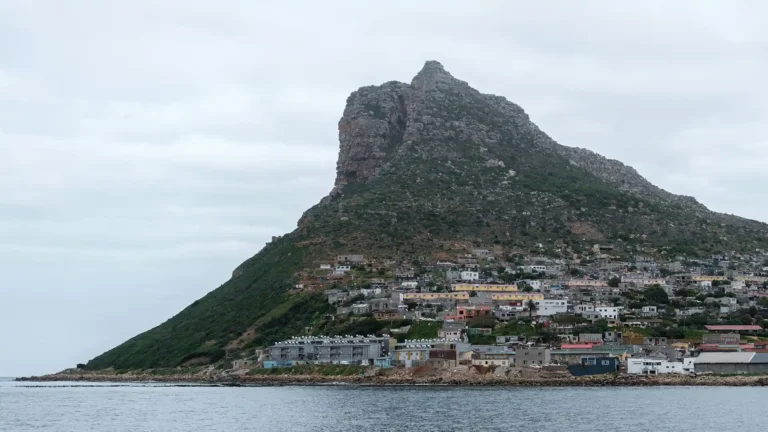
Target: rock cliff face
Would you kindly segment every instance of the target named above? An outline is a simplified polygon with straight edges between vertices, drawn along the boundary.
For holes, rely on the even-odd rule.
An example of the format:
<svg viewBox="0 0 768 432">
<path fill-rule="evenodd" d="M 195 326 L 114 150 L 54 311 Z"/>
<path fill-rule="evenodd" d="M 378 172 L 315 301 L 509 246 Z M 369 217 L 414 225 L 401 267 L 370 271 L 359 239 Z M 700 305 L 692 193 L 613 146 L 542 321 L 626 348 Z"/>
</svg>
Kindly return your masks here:
<svg viewBox="0 0 768 432">
<path fill-rule="evenodd" d="M 493 242 L 518 247 L 538 243 L 558 249 L 580 249 L 573 243 L 603 240 L 618 243 L 620 248 L 631 250 L 642 243 L 646 247 L 667 249 L 669 254 L 708 252 L 726 248 L 755 246 L 765 241 L 766 225 L 711 212 L 693 198 L 675 195 L 653 185 L 632 168 L 587 150 L 560 145 L 538 128 L 521 107 L 500 96 L 483 94 L 448 73 L 440 63 L 429 60 L 409 84 L 394 82 L 359 89 L 350 96 L 339 124 L 340 148 L 336 184 L 321 206 L 308 210 L 300 225 L 310 236 L 334 233 L 336 242 L 355 248 L 403 249 L 407 238 L 414 250 L 428 250 L 441 241 Z"/>
<path fill-rule="evenodd" d="M 407 86 L 399 83 L 389 83 L 379 87 L 364 87 L 351 94 L 348 99 L 344 114 L 339 123 L 339 135 L 340 149 L 337 168 L 336 188 L 351 183 L 364 182 L 374 178 L 390 156 L 401 145 L 406 125 L 407 112 L 406 105 Z"/>
<path fill-rule="evenodd" d="M 653 202 L 682 205 L 697 213 L 707 210 L 693 198 L 671 194 L 653 185 L 631 168 L 618 161 L 605 158 L 589 150 L 559 145 L 536 126 L 521 107 L 499 96 L 481 94 L 466 83 L 453 77 L 439 62 L 429 60 L 409 84 L 390 82 L 380 86 L 364 87 L 352 93 L 339 123 L 340 150 L 337 166 L 336 191 L 350 183 L 366 182 L 376 177 L 398 151 L 415 151 L 408 146 L 430 140 L 447 145 L 434 150 L 451 151 L 449 140 L 473 145 L 479 148 L 500 144 L 503 130 L 529 136 L 532 145 L 541 151 L 555 153 L 567 159 L 569 163 L 590 173 L 621 191 Z M 456 111 L 473 106 L 482 107 L 480 113 L 488 114 L 488 119 L 496 117 L 494 124 L 485 124 Z M 507 151 L 514 151 L 516 146 L 526 145 L 524 141 L 508 142 Z M 503 167 L 505 163 L 490 158 L 486 165 Z"/>
</svg>

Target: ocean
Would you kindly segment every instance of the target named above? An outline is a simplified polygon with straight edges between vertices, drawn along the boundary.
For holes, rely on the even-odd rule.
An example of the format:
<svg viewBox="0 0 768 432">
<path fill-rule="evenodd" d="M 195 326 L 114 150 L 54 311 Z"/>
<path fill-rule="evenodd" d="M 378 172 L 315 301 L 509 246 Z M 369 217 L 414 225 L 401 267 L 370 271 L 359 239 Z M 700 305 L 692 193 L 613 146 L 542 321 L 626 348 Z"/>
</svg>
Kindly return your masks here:
<svg viewBox="0 0 768 432">
<path fill-rule="evenodd" d="M 746 387 L 572 388 L 441 387 L 437 386 L 411 387 L 320 386 L 270 387 L 182 387 L 146 384 L 130 385 L 123 384 L 21 383 L 2 381 L 0 385 L 0 432 L 46 431 L 65 432 L 103 431 L 118 432 L 185 432 L 194 431 L 217 432 L 274 431 L 481 431 L 514 430 L 545 432 L 617 430 L 658 432 L 668 430 L 686 430 L 722 432 L 761 429 L 768 406 L 768 388 Z"/>
</svg>

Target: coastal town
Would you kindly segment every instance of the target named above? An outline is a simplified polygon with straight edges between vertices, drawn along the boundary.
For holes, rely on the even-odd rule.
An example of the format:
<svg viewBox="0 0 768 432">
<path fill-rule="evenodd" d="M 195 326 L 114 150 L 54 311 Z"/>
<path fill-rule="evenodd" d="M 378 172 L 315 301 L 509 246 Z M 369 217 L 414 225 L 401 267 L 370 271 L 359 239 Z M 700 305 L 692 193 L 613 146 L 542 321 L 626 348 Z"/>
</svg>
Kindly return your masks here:
<svg viewBox="0 0 768 432">
<path fill-rule="evenodd" d="M 602 374 L 656 375 L 667 374 L 768 374 L 768 334 L 764 329 L 768 319 L 768 253 L 758 250 L 751 254 L 722 254 L 703 259 L 674 257 L 665 261 L 637 255 L 629 259 L 615 254 L 613 245 L 595 244 L 590 252 L 573 259 L 511 254 L 499 248 L 477 248 L 443 259 L 404 262 L 371 260 L 360 254 L 341 255 L 299 273 L 294 293 L 323 292 L 330 309 L 315 327 L 252 351 L 246 351 L 228 364 L 236 374 L 309 365 L 345 365 L 378 368 L 480 369 L 503 374 L 513 370 L 558 371 L 576 376 Z"/>
</svg>

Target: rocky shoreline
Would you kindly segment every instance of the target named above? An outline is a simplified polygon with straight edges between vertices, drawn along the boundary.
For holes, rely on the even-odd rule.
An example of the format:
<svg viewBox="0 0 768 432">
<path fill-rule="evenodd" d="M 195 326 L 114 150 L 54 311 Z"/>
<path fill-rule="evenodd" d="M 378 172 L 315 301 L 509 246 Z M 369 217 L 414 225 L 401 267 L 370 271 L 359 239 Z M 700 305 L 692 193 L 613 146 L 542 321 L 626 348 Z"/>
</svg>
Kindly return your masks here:
<svg viewBox="0 0 768 432">
<path fill-rule="evenodd" d="M 416 376 L 402 373 L 390 374 L 370 374 L 350 376 L 297 375 L 247 375 L 201 374 L 158 375 L 142 373 L 115 374 L 111 373 L 59 373 L 42 376 L 17 378 L 16 381 L 31 382 L 148 383 L 187 384 L 222 386 L 353 385 L 386 386 L 442 385 L 447 386 L 498 386 L 521 387 L 635 387 L 658 386 L 768 386 L 768 376 L 723 376 L 709 375 L 693 377 L 680 375 L 653 376 L 605 375 L 578 377 L 568 375 L 552 376 L 514 377 L 485 374 L 465 374 Z"/>
</svg>

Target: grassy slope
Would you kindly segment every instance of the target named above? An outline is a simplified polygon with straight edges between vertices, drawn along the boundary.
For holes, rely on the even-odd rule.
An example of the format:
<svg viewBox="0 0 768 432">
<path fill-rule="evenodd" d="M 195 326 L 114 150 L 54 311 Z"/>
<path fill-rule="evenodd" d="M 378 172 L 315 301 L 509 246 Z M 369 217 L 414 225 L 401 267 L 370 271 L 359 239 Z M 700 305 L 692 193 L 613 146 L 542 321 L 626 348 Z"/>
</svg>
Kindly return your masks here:
<svg viewBox="0 0 768 432">
<path fill-rule="evenodd" d="M 289 301 L 288 309 L 296 307 L 295 300 L 289 300 L 285 292 L 292 287 L 293 273 L 300 267 L 307 251 L 295 246 L 290 237 L 286 237 L 267 247 L 241 266 L 243 273 L 196 301 L 172 318 L 160 325 L 129 340 L 115 348 L 91 360 L 86 366 L 90 369 L 101 369 L 112 367 L 119 369 L 131 369 L 157 367 L 174 367 L 195 353 L 218 353 L 213 357 L 220 357 L 221 348 L 264 317 L 267 321 L 260 323 L 263 327 L 271 322 L 270 317 L 279 319 L 282 315 L 269 313 Z M 297 303 L 299 307 L 317 303 L 317 299 Z"/>
</svg>

